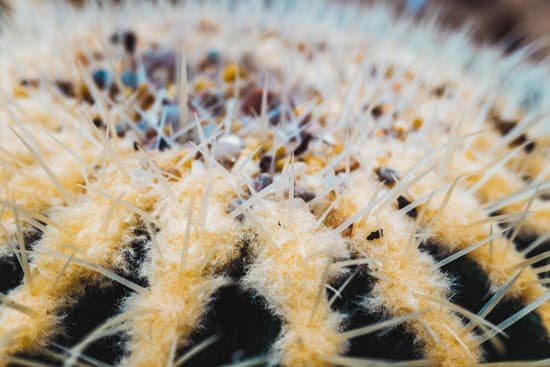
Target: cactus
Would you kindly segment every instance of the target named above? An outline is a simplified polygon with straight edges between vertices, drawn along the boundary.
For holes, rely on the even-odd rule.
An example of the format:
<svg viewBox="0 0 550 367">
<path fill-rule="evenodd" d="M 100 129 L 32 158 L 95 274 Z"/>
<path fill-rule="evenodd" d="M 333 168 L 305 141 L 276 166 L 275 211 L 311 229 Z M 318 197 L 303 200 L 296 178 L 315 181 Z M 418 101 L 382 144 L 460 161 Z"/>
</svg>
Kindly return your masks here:
<svg viewBox="0 0 550 367">
<path fill-rule="evenodd" d="M 547 65 L 529 62 L 529 55 L 545 45 L 539 40 L 505 57 L 498 48 L 471 46 L 467 30 L 446 33 L 438 29 L 437 18 L 397 19 L 386 7 L 311 1 L 154 2 L 90 3 L 78 8 L 51 2 L 13 2 L 0 36 L 0 365 L 27 366 L 61 365 L 124 366 L 395 366 L 548 365 L 550 356 L 549 227 L 550 80 Z"/>
</svg>

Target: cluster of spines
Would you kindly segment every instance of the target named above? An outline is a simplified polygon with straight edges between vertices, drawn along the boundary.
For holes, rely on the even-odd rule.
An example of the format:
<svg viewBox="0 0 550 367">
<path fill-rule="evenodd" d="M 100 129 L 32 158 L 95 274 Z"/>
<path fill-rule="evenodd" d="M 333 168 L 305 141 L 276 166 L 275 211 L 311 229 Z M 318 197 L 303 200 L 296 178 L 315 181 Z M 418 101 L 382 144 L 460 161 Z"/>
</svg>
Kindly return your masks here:
<svg viewBox="0 0 550 367">
<path fill-rule="evenodd" d="M 275 332 L 273 348 L 258 347 L 259 352 L 274 352 L 251 361 L 260 364 L 276 359 L 287 365 L 322 364 L 360 365 L 368 361 L 339 355 L 354 349 L 352 340 L 403 322 L 418 339 L 416 345 L 426 359 L 411 363 L 473 363 L 481 357 L 479 345 L 504 331 L 537 307 L 545 329 L 549 329 L 548 293 L 530 265 L 546 258 L 545 251 L 528 261 L 493 223 L 515 221 L 514 228 L 525 226 L 544 238 L 548 222 L 547 204 L 539 198 L 547 163 L 535 173 L 543 178 L 526 187 L 506 165 L 509 150 L 483 167 L 469 167 L 466 152 L 458 149 L 466 138 L 451 136 L 448 150 L 441 148 L 426 159 L 410 147 L 388 145 L 386 141 L 372 149 L 378 155 L 387 150 L 394 154 L 385 164 L 400 171 L 400 177 L 377 185 L 370 152 L 358 157 L 361 169 L 353 173 L 349 164 L 353 143 L 332 164 L 344 162 L 343 191 L 330 182 L 323 192 L 336 194 L 327 221 L 321 221 L 308 210 L 314 206 L 293 198 L 294 172 L 292 159 L 284 167 L 281 179 L 259 193 L 219 164 L 214 157 L 216 142 L 205 139 L 199 124 L 195 127 L 201 140 L 192 153 L 200 152 L 205 164 L 197 163 L 179 179 L 161 173 L 180 159 L 175 151 L 148 155 L 104 138 L 90 126 L 91 132 L 74 131 L 69 141 L 91 141 L 90 145 L 63 146 L 48 156 L 13 112 L 14 136 L 21 140 L 26 161 L 7 150 L 5 165 L 10 184 L 2 202 L 5 240 L 14 239 L 18 247 L 12 250 L 25 272 L 25 283 L 3 297 L 3 344 L 8 361 L 21 362 L 25 359 L 12 354 L 40 345 L 60 327 L 58 312 L 69 302 L 66 293 L 78 298 L 78 285 L 98 273 L 132 290 L 121 314 L 110 319 L 70 349 L 61 351 L 66 365 L 81 360 L 94 364 L 83 352 L 94 340 L 122 331 L 131 336 L 125 363 L 147 365 L 161 360 L 176 364 L 184 363 L 217 341 L 213 335 L 194 346 L 185 344 L 186 337 L 194 335 L 209 301 L 232 280 L 223 269 L 244 254 L 240 251 L 247 242 L 247 256 L 251 257 L 241 274 L 238 288 L 251 291 L 280 323 L 281 338 Z M 439 269 L 464 256 L 474 260 L 488 276 L 494 295 L 478 315 L 448 301 L 448 281 Z M 338 311 L 353 314 L 353 305 L 338 306 L 342 294 L 358 275 L 341 271 L 351 266 L 376 278 L 362 307 L 387 314 L 388 320 L 344 331 L 345 319 Z M 139 285 L 112 271 L 124 267 L 123 247 L 132 241 L 132 229 L 141 225 L 147 228 L 149 252 L 143 265 L 148 285 Z M 527 306 L 496 326 L 484 319 L 503 297 L 519 297 Z M 420 251 L 428 237 L 452 254 L 436 262 Z M 25 247 L 23 222 L 44 232 L 41 239 L 29 250 Z M 52 194 L 37 200 L 30 188 L 50 189 Z M 495 220 L 487 216 L 487 207 L 504 213 Z M 239 197 L 242 203 L 228 213 L 232 198 Z M 521 122 L 511 135 L 519 135 L 529 124 Z M 30 180 L 20 163 L 37 174 Z M 335 290 L 331 285 L 344 276 L 346 280 Z M 96 157 L 92 148 L 102 146 L 104 153 Z M 470 320 L 466 327 L 456 314 Z M 471 333 L 477 327 L 482 336 Z M 328 283 L 330 297 L 324 294 Z M 488 196 L 496 191 L 498 198 Z"/>
</svg>

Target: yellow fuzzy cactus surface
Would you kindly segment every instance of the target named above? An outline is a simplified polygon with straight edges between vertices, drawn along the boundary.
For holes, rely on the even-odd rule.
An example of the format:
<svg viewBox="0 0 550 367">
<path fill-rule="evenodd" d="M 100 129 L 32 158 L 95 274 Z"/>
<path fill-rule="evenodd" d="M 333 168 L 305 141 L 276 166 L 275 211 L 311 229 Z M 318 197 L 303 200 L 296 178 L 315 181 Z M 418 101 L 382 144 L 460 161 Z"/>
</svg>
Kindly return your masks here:
<svg viewBox="0 0 550 367">
<path fill-rule="evenodd" d="M 327 1 L 240 1 L 133 1 L 72 6 L 57 1 L 13 1 L 0 26 L 0 366 L 308 366 L 550 366 L 550 72 L 547 64 L 528 61 L 544 42 L 536 42 L 505 56 L 499 49 L 471 45 L 466 31 L 442 32 L 435 18 L 418 19 L 396 18 L 388 8 Z"/>
</svg>

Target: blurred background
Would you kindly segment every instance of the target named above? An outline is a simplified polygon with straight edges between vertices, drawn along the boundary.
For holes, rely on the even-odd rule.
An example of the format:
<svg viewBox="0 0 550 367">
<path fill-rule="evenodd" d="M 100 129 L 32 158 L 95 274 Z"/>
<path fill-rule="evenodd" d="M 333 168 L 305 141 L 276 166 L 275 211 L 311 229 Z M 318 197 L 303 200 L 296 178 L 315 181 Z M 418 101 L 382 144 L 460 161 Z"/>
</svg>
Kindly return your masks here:
<svg viewBox="0 0 550 367">
<path fill-rule="evenodd" d="M 474 30 L 473 34 L 476 41 L 483 44 L 500 44 L 508 53 L 536 39 L 543 37 L 550 39 L 550 0 L 330 0 L 339 2 L 350 3 L 359 1 L 366 4 L 371 3 L 385 3 L 394 8 L 397 13 L 402 14 L 406 13 L 419 18 L 428 15 L 439 13 L 443 26 L 452 29 L 469 23 Z M 532 56 L 540 61 L 550 54 L 550 46 L 536 53 Z M 8 12 L 5 3 L 12 1 L 38 1 L 36 0 L 0 0 L 0 14 Z M 87 1 L 94 0 L 66 0 L 76 5 L 81 5 Z M 118 0 L 96 0 L 101 2 L 116 1 Z M 55 2 L 60 0 L 48 0 Z"/>
<path fill-rule="evenodd" d="M 380 2 L 391 3 L 396 6 L 396 11 L 411 13 L 418 16 L 439 12 L 444 26 L 452 29 L 463 25 L 467 23 L 472 25 L 476 41 L 482 43 L 493 43 L 500 44 L 509 52 L 536 39 L 544 37 L 550 41 L 550 0 L 385 0 L 371 0 Z M 540 59 L 550 55 L 550 46 L 545 49 L 533 56 Z"/>
</svg>

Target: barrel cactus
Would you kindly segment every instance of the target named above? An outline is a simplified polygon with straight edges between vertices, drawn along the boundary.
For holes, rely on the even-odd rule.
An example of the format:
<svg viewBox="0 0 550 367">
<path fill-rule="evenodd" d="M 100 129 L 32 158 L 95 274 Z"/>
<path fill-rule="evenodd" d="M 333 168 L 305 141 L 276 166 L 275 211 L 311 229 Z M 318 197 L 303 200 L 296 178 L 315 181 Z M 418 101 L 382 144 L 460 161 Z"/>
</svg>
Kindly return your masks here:
<svg viewBox="0 0 550 367">
<path fill-rule="evenodd" d="M 529 61 L 529 55 L 545 46 L 543 39 L 505 56 L 499 48 L 472 46 L 467 31 L 441 32 L 436 17 L 419 20 L 395 17 L 386 7 L 319 1 L 242 1 L 217 1 L 90 3 L 78 8 L 51 1 L 12 1 L 10 15 L 2 20 L 0 42 L 0 365 L 23 366 L 63 365 L 122 366 L 399 366 L 550 365 L 549 241 L 550 237 L 550 79 L 548 65 Z"/>
</svg>

